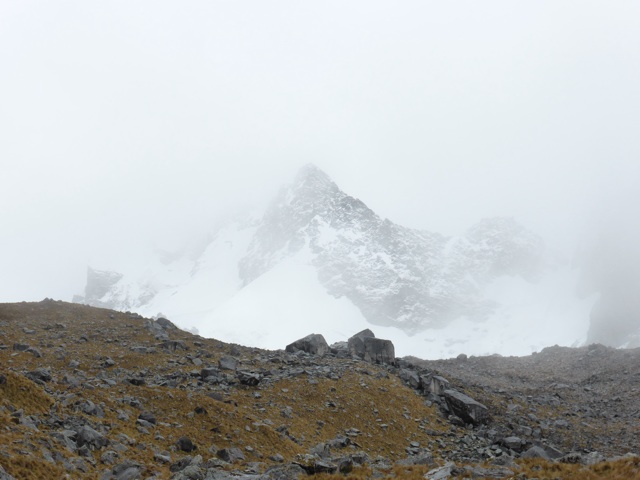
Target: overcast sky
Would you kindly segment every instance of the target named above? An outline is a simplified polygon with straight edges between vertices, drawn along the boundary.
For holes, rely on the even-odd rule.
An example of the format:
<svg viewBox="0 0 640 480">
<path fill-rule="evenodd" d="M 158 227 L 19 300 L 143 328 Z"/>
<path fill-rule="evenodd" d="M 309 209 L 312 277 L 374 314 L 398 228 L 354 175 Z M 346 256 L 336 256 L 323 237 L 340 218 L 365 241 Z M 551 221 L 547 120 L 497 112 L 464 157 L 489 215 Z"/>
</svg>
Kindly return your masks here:
<svg viewBox="0 0 640 480">
<path fill-rule="evenodd" d="M 187 237 L 226 210 L 268 195 L 310 161 L 330 174 L 343 190 L 361 199 L 382 216 L 408 226 L 456 234 L 484 216 L 509 215 L 554 241 L 569 245 L 593 212 L 618 212 L 623 197 L 635 222 L 634 194 L 640 174 L 640 3 L 636 1 L 354 1 L 20 1 L 0 0 L 0 301 L 63 298 L 83 289 L 86 264 L 132 252 L 133 246 Z"/>
</svg>

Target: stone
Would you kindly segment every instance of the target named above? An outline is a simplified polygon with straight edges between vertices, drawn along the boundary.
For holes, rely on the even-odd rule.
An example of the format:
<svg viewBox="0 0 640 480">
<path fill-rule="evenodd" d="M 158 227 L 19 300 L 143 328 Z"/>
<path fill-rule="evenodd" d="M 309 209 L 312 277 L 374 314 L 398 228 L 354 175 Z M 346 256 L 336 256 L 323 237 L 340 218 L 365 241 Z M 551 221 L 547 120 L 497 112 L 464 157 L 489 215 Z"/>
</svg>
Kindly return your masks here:
<svg viewBox="0 0 640 480">
<path fill-rule="evenodd" d="M 187 350 L 187 348 L 186 344 L 182 341 L 168 340 L 164 340 L 159 346 L 163 349 L 168 351 L 172 353 L 177 351 L 178 350 Z"/>
<path fill-rule="evenodd" d="M 231 448 L 220 449 L 217 453 L 217 457 L 229 463 L 234 463 L 241 460 L 245 459 L 243 452 L 238 448 L 233 447 Z"/>
<path fill-rule="evenodd" d="M 450 382 L 442 376 L 435 375 L 431 377 L 429 391 L 434 395 L 441 396 L 445 393 L 443 392 L 449 388 Z"/>
<path fill-rule="evenodd" d="M 550 456 L 546 453 L 545 449 L 539 446 L 532 446 L 520 455 L 521 458 L 541 458 L 545 460 L 550 460 Z"/>
<path fill-rule="evenodd" d="M 339 358 L 349 358 L 350 354 L 347 342 L 342 341 L 334 343 L 330 347 L 330 352 Z"/>
<path fill-rule="evenodd" d="M 40 367 L 26 374 L 27 377 L 37 383 L 40 382 L 48 382 L 52 380 L 51 370 L 47 368 Z"/>
<path fill-rule="evenodd" d="M 165 330 L 176 329 L 177 329 L 176 325 L 166 318 L 162 317 L 160 317 L 155 320 L 155 323 Z"/>
<path fill-rule="evenodd" d="M 200 375 L 202 380 L 206 380 L 210 377 L 216 377 L 218 376 L 220 372 L 217 368 L 213 367 L 206 367 L 201 369 Z"/>
<path fill-rule="evenodd" d="M 328 353 L 329 349 L 328 345 L 324 337 L 320 334 L 311 334 L 286 346 L 286 352 L 290 353 L 294 353 L 301 351 L 314 355 L 322 356 Z"/>
<path fill-rule="evenodd" d="M 472 398 L 462 393 L 452 389 L 448 389 L 443 392 L 445 399 L 447 405 L 454 414 L 461 418 L 467 423 L 477 425 L 487 422 L 489 417 L 487 407 L 478 402 Z"/>
<path fill-rule="evenodd" d="M 256 373 L 240 371 L 236 374 L 241 384 L 249 386 L 257 386 L 261 380 L 262 376 Z"/>
<path fill-rule="evenodd" d="M 472 478 L 494 479 L 505 478 L 513 478 L 514 471 L 509 469 L 505 467 L 497 466 L 499 467 L 487 467 L 471 466 L 467 466 L 463 469 L 470 474 Z"/>
<path fill-rule="evenodd" d="M 431 470 L 426 473 L 424 478 L 428 480 L 444 480 L 452 477 L 452 471 L 456 465 L 450 461 L 443 466 Z"/>
<path fill-rule="evenodd" d="M 112 473 L 116 480 L 136 480 L 140 479 L 142 474 L 144 470 L 144 467 L 138 463 L 130 460 L 125 460 L 125 461 L 112 468 Z"/>
<path fill-rule="evenodd" d="M 41 351 L 38 349 L 34 347 L 31 347 L 26 350 L 27 353 L 31 353 L 35 358 L 42 358 L 43 355 Z"/>
<path fill-rule="evenodd" d="M 193 443 L 188 437 L 183 436 L 178 439 L 176 443 L 177 448 L 180 450 L 188 453 L 193 451 L 197 448 Z"/>
<path fill-rule="evenodd" d="M 80 428 L 77 433 L 76 443 L 78 447 L 82 447 L 83 445 L 87 445 L 96 449 L 100 449 L 108 445 L 109 442 L 107 438 L 89 426 L 85 425 Z"/>
<path fill-rule="evenodd" d="M 521 438 L 515 436 L 511 436 L 503 439 L 501 443 L 504 447 L 508 448 L 516 452 L 520 453 L 524 447 L 525 443 Z"/>
<path fill-rule="evenodd" d="M 115 463 L 119 456 L 119 454 L 113 450 L 106 450 L 100 457 L 100 461 L 104 464 L 111 465 Z"/>
<path fill-rule="evenodd" d="M 394 364 L 395 360 L 395 349 L 392 342 L 389 340 L 378 339 L 371 330 L 366 329 L 349 338 L 348 343 L 349 351 L 353 357 L 362 359 L 369 362 L 376 363 Z"/>
<path fill-rule="evenodd" d="M 411 388 L 418 389 L 421 383 L 419 375 L 415 371 L 408 369 L 404 368 L 399 371 L 399 375 L 401 379 L 405 381 Z"/>
<path fill-rule="evenodd" d="M 364 339 L 365 351 L 364 360 L 372 363 L 393 364 L 395 361 L 395 349 L 393 343 L 389 340 L 368 337 Z"/>
<path fill-rule="evenodd" d="M 63 430 L 61 431 L 57 431 L 50 434 L 52 438 L 53 438 L 65 446 L 69 451 L 74 452 L 77 450 L 76 440 L 77 436 L 77 432 L 70 430 Z"/>
<path fill-rule="evenodd" d="M 146 411 L 143 412 L 138 415 L 138 420 L 142 420 L 150 424 L 154 425 L 158 424 L 155 416 L 152 412 Z"/>
<path fill-rule="evenodd" d="M 357 333 L 348 339 L 347 346 L 350 353 L 354 356 L 358 358 L 364 358 L 365 354 L 365 344 L 364 342 L 365 338 L 375 338 L 375 334 L 369 329 L 366 329 Z"/>
<path fill-rule="evenodd" d="M 237 370 L 238 362 L 239 361 L 235 358 L 230 356 L 222 356 L 218 362 L 218 365 L 221 370 L 228 370 L 233 371 Z"/>
</svg>

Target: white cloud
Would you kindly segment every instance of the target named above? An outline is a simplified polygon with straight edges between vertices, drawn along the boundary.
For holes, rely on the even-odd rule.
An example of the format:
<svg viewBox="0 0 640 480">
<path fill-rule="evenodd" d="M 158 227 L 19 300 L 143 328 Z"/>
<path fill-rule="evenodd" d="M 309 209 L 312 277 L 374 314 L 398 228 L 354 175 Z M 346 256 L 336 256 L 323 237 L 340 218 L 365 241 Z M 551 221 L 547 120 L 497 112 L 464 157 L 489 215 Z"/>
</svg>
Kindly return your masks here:
<svg viewBox="0 0 640 480">
<path fill-rule="evenodd" d="M 0 135 L 2 250 L 0 257 L 2 301 L 54 297 L 66 298 L 83 286 L 84 265 L 97 257 L 127 255 L 135 246 L 164 238 L 184 237 L 238 203 L 265 197 L 302 164 L 313 161 L 330 173 L 344 190 L 359 197 L 380 214 L 410 226 L 455 233 L 485 215 L 513 215 L 533 228 L 568 245 L 589 211 L 621 183 L 636 187 L 640 149 L 638 140 L 640 12 L 637 2 L 402 2 L 361 1 L 349 2 L 92 2 L 6 2 L 0 5 Z"/>
</svg>

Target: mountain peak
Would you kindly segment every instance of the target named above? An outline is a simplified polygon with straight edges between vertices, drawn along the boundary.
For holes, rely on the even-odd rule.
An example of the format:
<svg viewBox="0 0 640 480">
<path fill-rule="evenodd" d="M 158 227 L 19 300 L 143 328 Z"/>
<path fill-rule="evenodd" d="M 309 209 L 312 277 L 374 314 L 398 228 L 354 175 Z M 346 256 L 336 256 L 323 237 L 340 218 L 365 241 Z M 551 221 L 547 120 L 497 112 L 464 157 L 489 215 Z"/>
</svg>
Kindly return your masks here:
<svg viewBox="0 0 640 480">
<path fill-rule="evenodd" d="M 308 163 L 299 170 L 295 178 L 293 185 L 293 189 L 299 191 L 299 190 L 321 192 L 321 191 L 330 192 L 336 192 L 340 190 L 328 175 L 314 164 Z"/>
</svg>

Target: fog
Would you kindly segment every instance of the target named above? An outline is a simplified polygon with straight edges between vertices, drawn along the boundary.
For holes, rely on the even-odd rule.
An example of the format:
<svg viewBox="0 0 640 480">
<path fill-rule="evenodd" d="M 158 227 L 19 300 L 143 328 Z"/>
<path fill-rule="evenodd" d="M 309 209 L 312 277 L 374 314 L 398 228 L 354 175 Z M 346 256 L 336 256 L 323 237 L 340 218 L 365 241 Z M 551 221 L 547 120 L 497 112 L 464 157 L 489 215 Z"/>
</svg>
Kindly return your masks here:
<svg viewBox="0 0 640 480">
<path fill-rule="evenodd" d="M 638 182 L 640 175 L 640 6 L 636 1 L 445 2 L 415 1 L 292 2 L 35 1 L 0 3 L 0 224 L 0 301 L 40 300 L 45 297 L 67 300 L 84 288 L 86 265 L 123 265 L 153 247 L 172 248 L 202 232 L 227 213 L 267 199 L 303 165 L 311 161 L 327 172 L 345 192 L 359 198 L 380 215 L 410 227 L 457 234 L 485 216 L 513 216 L 570 258 L 578 251 L 576 263 L 594 261 L 593 242 L 609 231 L 628 239 L 638 234 Z M 637 251 L 637 242 L 618 242 L 617 256 Z"/>
</svg>

